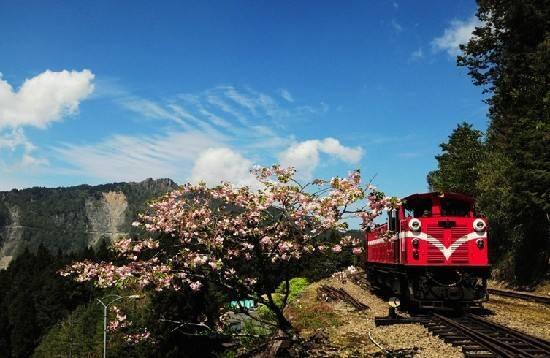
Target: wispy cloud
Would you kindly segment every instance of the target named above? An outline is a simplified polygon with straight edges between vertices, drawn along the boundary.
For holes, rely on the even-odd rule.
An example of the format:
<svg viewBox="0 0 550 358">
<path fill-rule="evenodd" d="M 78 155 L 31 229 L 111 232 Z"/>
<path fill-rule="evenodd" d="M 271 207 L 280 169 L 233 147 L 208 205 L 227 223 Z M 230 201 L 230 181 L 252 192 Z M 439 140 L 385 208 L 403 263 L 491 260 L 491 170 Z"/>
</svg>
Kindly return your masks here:
<svg viewBox="0 0 550 358">
<path fill-rule="evenodd" d="M 242 89 L 226 85 L 212 88 L 196 94 L 183 93 L 164 99 L 155 101 L 128 95 L 123 96 L 118 102 L 125 108 L 147 118 L 171 121 L 178 124 L 185 130 L 199 130 L 211 133 L 230 133 L 234 135 L 249 137 L 259 128 L 284 127 L 291 122 L 325 114 L 330 108 L 324 101 L 315 106 L 298 103 L 287 90 L 285 94 L 288 98 L 281 102 L 271 95 L 259 92 L 249 88 Z"/>
<path fill-rule="evenodd" d="M 289 91 L 285 89 L 281 89 L 280 92 L 280 96 L 287 101 L 293 103 L 294 101 L 293 97 Z"/>
<path fill-rule="evenodd" d="M 131 99 L 126 99 L 121 102 L 124 107 L 129 110 L 140 114 L 144 117 L 148 118 L 166 120 L 170 120 L 175 122 L 189 129 L 190 127 L 188 123 L 182 119 L 181 115 L 178 115 L 174 110 L 147 99 L 139 98 L 129 98 Z"/>
<path fill-rule="evenodd" d="M 26 136 L 22 128 L 14 128 L 16 129 L 0 131 L 0 172 L 14 171 L 36 166 L 45 165 L 49 162 L 44 158 L 35 157 L 36 147 Z"/>
<path fill-rule="evenodd" d="M 392 19 L 391 21 L 391 25 L 394 30 L 399 33 L 403 31 L 403 27 L 396 21 L 398 20 Z"/>
<path fill-rule="evenodd" d="M 436 52 L 442 51 L 446 51 L 449 56 L 453 57 L 460 53 L 459 45 L 467 43 L 472 36 L 473 31 L 482 24 L 476 16 L 474 16 L 464 21 L 456 19 L 451 21 L 450 26 L 444 30 L 443 34 L 435 39 L 431 42 L 433 50 Z"/>
<path fill-rule="evenodd" d="M 411 55 L 411 59 L 413 60 L 417 60 L 423 57 L 424 57 L 423 51 L 422 48 L 418 48 L 418 49 L 412 52 Z"/>
<path fill-rule="evenodd" d="M 285 159 L 285 164 L 294 165 L 302 169 L 300 150 L 313 144 L 314 156 L 319 157 L 319 153 L 349 163 L 355 162 L 362 153 L 362 149 L 346 147 L 337 140 L 330 138 L 299 143 L 279 125 L 298 117 L 314 117 L 328 112 L 328 105 L 322 102 L 316 106 L 299 103 L 287 89 L 286 100 L 279 91 L 280 98 L 248 88 L 243 89 L 228 85 L 215 87 L 195 94 L 183 93 L 159 100 L 140 98 L 127 93 L 115 100 L 123 107 L 145 118 L 176 124 L 176 129 L 169 131 L 160 130 L 157 134 L 129 135 L 115 135 L 97 143 L 87 144 L 66 143 L 54 149 L 66 166 L 62 169 L 68 174 L 92 177 L 101 181 L 141 180 L 147 177 L 169 177 L 179 181 L 205 181 L 212 186 L 224 179 L 242 185 L 256 185 L 248 170 L 256 163 L 270 164 L 279 157 Z M 318 160 L 309 163 L 304 171 L 308 176 L 318 167 Z"/>
<path fill-rule="evenodd" d="M 198 132 L 182 132 L 136 136 L 116 135 L 98 143 L 82 145 L 74 144 L 65 144 L 54 149 L 59 158 L 68 165 L 64 168 L 65 174 L 70 174 L 90 177 L 104 181 L 124 181 L 128 180 L 139 181 L 149 177 L 168 177 L 178 180 L 187 179 L 191 173 L 191 168 L 196 159 L 207 149 L 220 146 L 227 139 L 223 137 L 214 137 Z"/>
</svg>

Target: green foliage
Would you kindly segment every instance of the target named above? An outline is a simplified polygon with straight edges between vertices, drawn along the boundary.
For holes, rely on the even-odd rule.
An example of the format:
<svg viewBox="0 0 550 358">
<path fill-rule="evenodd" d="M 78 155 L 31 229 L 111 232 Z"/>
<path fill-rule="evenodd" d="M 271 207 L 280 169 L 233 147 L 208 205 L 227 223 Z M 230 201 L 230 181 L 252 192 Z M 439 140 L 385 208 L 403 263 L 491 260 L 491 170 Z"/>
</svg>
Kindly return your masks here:
<svg viewBox="0 0 550 358">
<path fill-rule="evenodd" d="M 449 137 L 448 142 L 440 144 L 442 151 L 440 155 L 436 156 L 438 163 L 438 170 L 428 173 L 428 183 L 431 189 L 435 191 L 457 192 L 476 196 L 477 191 L 476 188 L 476 183 L 478 176 L 478 166 L 482 162 L 483 154 L 482 132 L 473 128 L 471 124 L 464 122 L 456 127 Z"/>
<path fill-rule="evenodd" d="M 240 334 L 244 335 L 239 342 L 242 347 L 254 347 L 264 342 L 266 337 L 273 333 L 273 327 L 265 325 L 252 318 L 244 321 L 241 329 Z"/>
<path fill-rule="evenodd" d="M 511 248 L 512 246 L 510 241 L 511 237 L 510 232 L 512 226 L 508 224 L 513 220 L 511 203 L 509 199 L 511 190 L 510 181 L 506 174 L 507 170 L 511 165 L 511 161 L 501 153 L 488 151 L 482 163 L 478 168 L 479 172 L 479 176 L 476 185 L 478 193 L 477 200 L 477 206 L 480 212 L 488 217 L 490 221 L 490 258 L 495 267 L 493 271 L 497 276 L 501 272 L 505 272 L 510 270 L 510 256 L 516 253 Z"/>
<path fill-rule="evenodd" d="M 289 280 L 288 303 L 293 303 L 299 295 L 310 283 L 307 278 L 296 277 Z M 283 281 L 275 291 L 279 295 L 279 299 L 287 293 L 286 286 Z"/>
<path fill-rule="evenodd" d="M 42 336 L 57 322 L 65 317 L 80 304 L 88 301 L 93 293 L 91 286 L 81 285 L 63 278 L 56 271 L 73 260 L 74 256 L 53 255 L 41 245 L 35 254 L 26 252 L 11 263 L 7 270 L 0 271 L 0 326 L 0 357 L 29 357 Z"/>
<path fill-rule="evenodd" d="M 310 283 L 307 278 L 300 277 L 296 277 L 289 280 L 289 286 L 287 304 L 290 304 L 296 300 L 302 292 Z M 256 309 L 256 314 L 263 320 L 271 322 L 275 322 L 276 318 L 273 312 L 269 308 L 264 305 L 259 305 Z M 286 293 L 286 282 L 281 282 L 275 291 L 273 295 L 273 300 L 275 304 L 279 307 L 283 307 L 283 300 Z"/>
<path fill-rule="evenodd" d="M 482 23 L 475 31 L 467 44 L 461 45 L 462 55 L 457 58 L 458 65 L 466 67 L 475 85 L 483 86 L 489 106 L 489 125 L 483 163 L 472 167 L 456 166 L 457 173 L 462 179 L 449 178 L 437 171 L 428 175 L 429 182 L 436 188 L 445 187 L 448 183 L 467 182 L 466 189 L 477 196 L 479 209 L 490 219 L 491 237 L 495 249 L 493 255 L 501 278 L 511 280 L 521 284 L 535 283 L 548 273 L 550 257 L 550 148 L 550 37 L 550 2 L 546 0 L 478 0 L 477 16 Z M 466 180 L 470 174 L 476 184 Z"/>
<path fill-rule="evenodd" d="M 195 331 L 191 328 L 183 327 L 178 328 L 178 322 L 198 323 L 205 319 L 209 322 L 216 322 L 218 310 L 226 299 L 213 286 L 197 294 L 189 291 L 152 293 L 136 300 L 125 299 L 117 301 L 115 305 L 120 308 L 132 323 L 130 327 L 116 332 L 108 332 L 108 357 L 193 357 L 210 352 L 223 350 L 219 342 L 205 335 L 201 335 L 204 331 Z M 34 357 L 68 356 L 70 351 L 72 357 L 101 357 L 103 347 L 103 307 L 95 300 L 113 294 L 128 296 L 133 292 L 111 291 L 96 291 L 87 302 L 79 306 L 67 316 L 49 327 L 33 345 L 27 344 L 26 357 L 30 356 L 34 349 Z M 143 328 L 147 327 L 156 341 L 154 345 L 146 343 L 128 344 L 124 335 Z M 111 305 L 109 312 L 109 319 L 113 319 L 114 312 Z M 21 314 L 28 314 L 28 310 L 20 309 Z"/>
<path fill-rule="evenodd" d="M 147 201 L 162 195 L 168 191 L 177 187 L 175 183 L 168 179 L 162 179 L 156 180 L 148 179 L 139 183 L 118 183 L 95 186 L 84 185 L 65 188 L 45 188 L 37 187 L 21 190 L 14 190 L 6 192 L 0 192 L 0 246 L 5 242 L 7 232 L 3 232 L 2 227 L 11 224 L 10 215 L 10 209 L 18 212 L 18 225 L 23 226 L 23 239 L 17 242 L 17 250 L 13 253 L 15 257 L 28 248 L 34 253 L 41 244 L 54 254 L 58 249 L 65 253 L 72 252 L 79 252 L 86 248 L 91 239 L 89 211 L 103 199 L 103 193 L 112 192 L 122 192 L 126 198 L 128 206 L 125 212 L 125 223 L 118 229 L 122 232 L 136 233 L 131 224 L 137 213 L 145 209 Z"/>
<path fill-rule="evenodd" d="M 65 319 L 54 326 L 43 338 L 33 354 L 33 358 L 43 358 L 61 356 L 86 357 L 88 356 L 97 357 L 102 356 L 103 342 L 103 323 L 101 307 L 96 304 L 89 304 L 80 306 Z"/>
<path fill-rule="evenodd" d="M 103 347 L 103 307 L 96 300 L 87 304 L 80 306 L 65 319 L 57 324 L 43 337 L 39 346 L 34 350 L 33 358 L 44 358 L 69 355 L 75 357 L 102 357 Z M 124 357 L 131 356 L 144 357 L 153 355 L 153 348 L 144 343 L 134 344 L 127 343 L 124 336 L 124 330 L 113 332 L 108 332 L 107 349 L 108 357 Z M 150 301 L 146 299 L 139 300 L 120 300 L 116 302 L 116 306 L 121 309 L 132 323 L 132 327 L 143 327 L 148 320 L 150 309 Z M 109 312 L 109 319 L 113 319 L 114 313 L 111 305 Z M 123 294 L 125 292 L 117 292 Z"/>
</svg>

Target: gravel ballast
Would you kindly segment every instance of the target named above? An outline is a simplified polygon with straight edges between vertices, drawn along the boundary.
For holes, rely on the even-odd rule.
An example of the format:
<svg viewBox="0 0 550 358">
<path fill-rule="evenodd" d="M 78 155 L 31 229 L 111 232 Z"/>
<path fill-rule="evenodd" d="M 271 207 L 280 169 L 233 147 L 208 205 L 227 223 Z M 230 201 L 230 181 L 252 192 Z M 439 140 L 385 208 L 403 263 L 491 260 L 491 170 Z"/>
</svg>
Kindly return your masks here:
<svg viewBox="0 0 550 358">
<path fill-rule="evenodd" d="M 300 315 L 300 311 L 306 309 L 316 309 L 313 301 L 317 301 L 317 288 L 324 284 L 343 288 L 356 299 L 369 306 L 369 310 L 358 312 L 349 305 L 340 301 L 328 302 L 341 323 L 319 329 L 309 329 L 303 326 L 300 332 L 301 337 L 307 338 L 315 334 L 320 330 L 329 338 L 324 347 L 311 351 L 311 355 L 326 356 L 351 357 L 368 356 L 385 356 L 389 353 L 399 355 L 421 357 L 464 357 L 460 349 L 444 342 L 433 336 L 421 324 L 404 324 L 378 327 L 374 326 L 374 316 L 386 316 L 388 312 L 388 304 L 380 298 L 359 286 L 349 281 L 343 283 L 335 279 L 328 279 L 313 284 L 307 287 L 292 309 L 293 315 Z"/>
</svg>

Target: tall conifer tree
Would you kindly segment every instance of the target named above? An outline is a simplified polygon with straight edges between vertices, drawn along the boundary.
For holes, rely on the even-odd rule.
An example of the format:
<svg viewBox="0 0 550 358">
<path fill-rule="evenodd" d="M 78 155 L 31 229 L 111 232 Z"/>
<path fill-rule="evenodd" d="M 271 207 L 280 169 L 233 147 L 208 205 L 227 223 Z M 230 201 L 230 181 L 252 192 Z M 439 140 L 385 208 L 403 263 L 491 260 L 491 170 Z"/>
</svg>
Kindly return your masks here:
<svg viewBox="0 0 550 358">
<path fill-rule="evenodd" d="M 478 0 L 477 16 L 482 23 L 467 44 L 461 46 L 463 54 L 458 57 L 458 66 L 466 66 L 475 85 L 483 86 L 486 93 L 490 95 L 487 101 L 489 105 L 488 151 L 490 158 L 500 158 L 487 164 L 481 172 L 479 188 L 487 215 L 507 220 L 498 224 L 506 227 L 501 233 L 508 236 L 510 259 L 513 263 L 515 278 L 519 283 L 529 283 L 541 278 L 547 272 L 550 255 L 550 81 L 550 0 Z M 507 188 L 503 195 L 493 195 L 494 188 L 488 186 L 501 183 Z M 496 167 L 490 169 L 491 163 Z"/>
</svg>

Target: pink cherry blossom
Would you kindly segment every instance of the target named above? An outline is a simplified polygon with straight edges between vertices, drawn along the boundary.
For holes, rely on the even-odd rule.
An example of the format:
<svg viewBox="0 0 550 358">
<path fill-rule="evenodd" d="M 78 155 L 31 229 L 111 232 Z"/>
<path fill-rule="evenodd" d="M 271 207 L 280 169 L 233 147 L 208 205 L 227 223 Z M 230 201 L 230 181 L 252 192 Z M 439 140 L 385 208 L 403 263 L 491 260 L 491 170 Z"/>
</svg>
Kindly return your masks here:
<svg viewBox="0 0 550 358">
<path fill-rule="evenodd" d="M 362 187 L 360 171 L 351 171 L 347 177 L 333 177 L 330 181 L 316 179 L 308 183 L 300 183 L 295 177 L 295 170 L 274 165 L 270 167 L 255 167 L 252 172 L 259 182 L 259 189 L 235 186 L 227 182 L 210 188 L 204 183 L 184 185 L 151 203 L 132 225 L 143 231 L 138 237 L 118 239 L 111 247 L 119 257 L 116 262 L 76 262 L 64 269 L 60 274 L 73 276 L 78 282 L 93 281 L 96 286 L 156 290 L 179 290 L 185 287 L 198 292 L 208 280 L 213 280 L 233 295 L 251 297 L 275 311 L 285 309 L 268 304 L 278 282 L 271 282 L 271 277 L 285 277 L 285 270 L 314 252 L 341 252 L 344 247 L 350 247 L 356 255 L 361 255 L 360 240 L 347 235 L 337 243 L 325 241 L 321 243 L 317 240 L 328 232 L 344 232 L 348 230 L 347 218 L 360 217 L 364 228 L 370 226 L 378 215 L 400 204 L 396 198 L 387 197 L 370 184 Z M 130 338 L 136 342 L 150 335 L 147 330 Z M 113 323 L 113 330 L 122 327 Z M 284 315 L 277 315 L 281 321 Z"/>
</svg>

